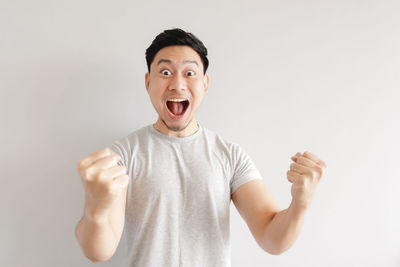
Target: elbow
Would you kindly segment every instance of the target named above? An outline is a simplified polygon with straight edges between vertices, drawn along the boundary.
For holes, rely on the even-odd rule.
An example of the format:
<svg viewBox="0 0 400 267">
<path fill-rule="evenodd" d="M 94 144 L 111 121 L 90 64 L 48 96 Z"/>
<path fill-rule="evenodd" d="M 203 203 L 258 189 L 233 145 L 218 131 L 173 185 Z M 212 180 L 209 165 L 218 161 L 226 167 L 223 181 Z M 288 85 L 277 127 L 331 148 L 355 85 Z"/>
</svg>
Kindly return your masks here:
<svg viewBox="0 0 400 267">
<path fill-rule="evenodd" d="M 107 261 L 111 259 L 116 251 L 116 247 L 112 250 L 103 248 L 98 246 L 94 246 L 87 242 L 85 243 L 79 231 L 79 223 L 75 230 L 75 235 L 82 252 L 84 256 L 92 262 L 95 263 L 99 263 Z"/>
<path fill-rule="evenodd" d="M 112 251 L 105 252 L 107 251 L 98 251 L 89 249 L 87 250 L 83 250 L 83 252 L 84 256 L 92 262 L 95 263 L 99 263 L 108 261 L 112 258 L 115 253 L 115 250 L 111 252 Z"/>
<path fill-rule="evenodd" d="M 279 246 L 271 246 L 267 247 L 262 247 L 263 250 L 268 253 L 272 255 L 280 255 L 284 253 L 288 248 L 283 247 Z"/>
<path fill-rule="evenodd" d="M 112 254 L 111 256 L 100 257 L 96 256 L 98 257 L 91 255 L 86 255 L 85 253 L 85 257 L 90 260 L 90 261 L 94 263 L 98 263 L 105 262 L 111 259 L 112 258 Z"/>
<path fill-rule="evenodd" d="M 104 262 L 109 260 L 113 257 L 114 253 L 114 252 L 110 254 L 110 253 L 107 254 L 103 252 L 102 253 L 94 251 L 93 249 L 88 249 L 90 248 L 85 247 L 80 243 L 79 243 L 81 247 L 82 252 L 84 256 L 85 257 L 89 260 L 94 263 L 99 263 Z"/>
<path fill-rule="evenodd" d="M 101 263 L 106 261 L 108 260 L 104 260 L 92 259 L 88 258 L 91 262 L 96 263 Z"/>
<path fill-rule="evenodd" d="M 273 250 L 269 249 L 271 250 L 266 250 L 266 252 L 272 255 L 280 255 L 287 250 L 282 249 L 280 250 Z"/>
<path fill-rule="evenodd" d="M 86 259 L 87 258 L 93 263 L 99 263 L 103 262 L 103 261 L 93 258 L 87 257 L 86 255 Z"/>
</svg>

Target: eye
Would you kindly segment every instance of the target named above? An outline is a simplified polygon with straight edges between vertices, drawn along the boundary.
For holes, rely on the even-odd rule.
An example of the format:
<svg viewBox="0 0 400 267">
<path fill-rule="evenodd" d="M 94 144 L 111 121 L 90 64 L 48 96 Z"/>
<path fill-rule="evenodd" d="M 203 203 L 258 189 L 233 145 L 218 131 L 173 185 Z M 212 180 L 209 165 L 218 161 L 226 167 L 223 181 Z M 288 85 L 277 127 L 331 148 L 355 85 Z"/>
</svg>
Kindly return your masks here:
<svg viewBox="0 0 400 267">
<path fill-rule="evenodd" d="M 161 73 L 164 75 L 169 75 L 171 72 L 170 71 L 165 69 L 166 70 L 162 70 Z"/>
<path fill-rule="evenodd" d="M 195 72 L 193 71 L 188 71 L 187 74 L 189 76 L 194 76 L 195 74 Z"/>
</svg>

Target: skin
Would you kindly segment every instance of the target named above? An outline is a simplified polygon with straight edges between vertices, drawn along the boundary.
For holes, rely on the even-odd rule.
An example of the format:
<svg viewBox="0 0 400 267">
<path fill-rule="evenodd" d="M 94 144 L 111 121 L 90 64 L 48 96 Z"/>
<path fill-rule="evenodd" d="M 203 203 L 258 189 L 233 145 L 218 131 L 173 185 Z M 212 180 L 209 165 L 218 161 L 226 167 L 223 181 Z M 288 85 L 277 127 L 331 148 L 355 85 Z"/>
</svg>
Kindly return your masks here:
<svg viewBox="0 0 400 267">
<path fill-rule="evenodd" d="M 204 67 L 200 57 L 195 50 L 188 46 L 167 46 L 158 51 L 150 67 L 150 72 L 145 73 L 145 85 L 152 104 L 159 116 L 153 127 L 160 132 L 166 135 L 177 137 L 183 137 L 192 135 L 199 129 L 195 114 L 202 101 L 204 96 L 208 89 L 209 81 L 209 76 L 202 71 Z M 179 98 L 179 96 L 189 99 L 190 104 L 183 118 L 178 120 L 173 120 L 168 114 L 165 103 L 168 98 L 174 97 Z M 170 62 L 163 61 L 168 59 Z"/>
<path fill-rule="evenodd" d="M 293 162 L 290 166 L 290 170 L 286 172 L 288 181 L 292 183 L 291 191 L 292 199 L 290 205 L 287 209 L 281 210 L 274 199 L 271 194 L 262 181 L 258 180 L 253 180 L 243 185 L 234 192 L 231 198 L 239 213 L 246 222 L 254 237 L 257 242 L 262 249 L 271 254 L 278 255 L 282 253 L 292 246 L 299 235 L 302 227 L 306 210 L 308 209 L 318 184 L 326 171 L 327 167 L 326 163 L 310 152 L 306 151 L 303 153 L 298 152 L 291 158 Z"/>
</svg>

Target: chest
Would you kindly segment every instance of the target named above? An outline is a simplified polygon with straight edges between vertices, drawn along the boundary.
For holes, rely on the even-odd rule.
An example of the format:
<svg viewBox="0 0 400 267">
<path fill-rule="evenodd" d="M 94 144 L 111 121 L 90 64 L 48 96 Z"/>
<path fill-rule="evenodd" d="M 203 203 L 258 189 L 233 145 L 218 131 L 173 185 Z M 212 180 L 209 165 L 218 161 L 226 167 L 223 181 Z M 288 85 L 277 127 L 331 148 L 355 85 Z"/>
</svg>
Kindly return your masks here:
<svg viewBox="0 0 400 267">
<path fill-rule="evenodd" d="M 131 194 L 142 203 L 146 204 L 156 201 L 163 201 L 167 207 L 174 207 L 178 205 L 182 207 L 188 207 L 192 209 L 201 209 L 206 205 L 215 205 L 215 203 L 224 203 L 225 206 L 230 200 L 230 172 L 228 159 L 209 148 L 199 149 L 195 149 L 189 146 L 175 146 L 170 147 L 148 147 L 148 153 L 141 153 L 132 159 L 131 164 L 131 173 L 132 179 Z"/>
</svg>

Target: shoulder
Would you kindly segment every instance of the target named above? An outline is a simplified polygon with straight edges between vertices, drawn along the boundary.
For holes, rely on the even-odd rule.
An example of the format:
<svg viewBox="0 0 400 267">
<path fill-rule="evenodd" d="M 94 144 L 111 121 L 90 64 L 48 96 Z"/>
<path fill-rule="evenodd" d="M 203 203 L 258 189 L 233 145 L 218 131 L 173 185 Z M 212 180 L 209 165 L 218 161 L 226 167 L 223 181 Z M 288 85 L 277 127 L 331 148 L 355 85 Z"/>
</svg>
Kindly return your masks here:
<svg viewBox="0 0 400 267">
<path fill-rule="evenodd" d="M 206 129 L 206 133 L 211 136 L 214 141 L 214 147 L 218 150 L 219 154 L 229 159 L 229 161 L 233 169 L 237 168 L 244 164 L 252 164 L 252 159 L 248 153 L 246 148 L 241 145 L 237 142 L 223 136 L 208 129 Z"/>
<path fill-rule="evenodd" d="M 203 127 L 204 133 L 205 137 L 206 136 L 208 141 L 213 148 L 218 150 L 224 154 L 229 157 L 231 157 L 235 154 L 239 153 L 242 151 L 241 147 L 238 143 L 231 140 L 231 139 L 227 138 L 221 134 L 217 133 L 216 132 L 209 129 Z"/>
<path fill-rule="evenodd" d="M 148 138 L 149 134 L 149 127 L 153 125 L 148 125 L 143 127 L 142 127 L 122 137 L 118 138 L 111 142 L 110 146 L 109 147 L 111 150 L 124 158 L 127 158 L 135 152 L 138 148 L 137 148 L 139 144 L 143 144 L 145 139 Z"/>
<path fill-rule="evenodd" d="M 149 133 L 149 127 L 153 125 L 148 125 L 143 127 L 142 127 L 133 131 L 126 135 L 114 140 L 113 143 L 121 145 L 127 145 L 138 139 L 142 139 L 148 137 Z"/>
</svg>

